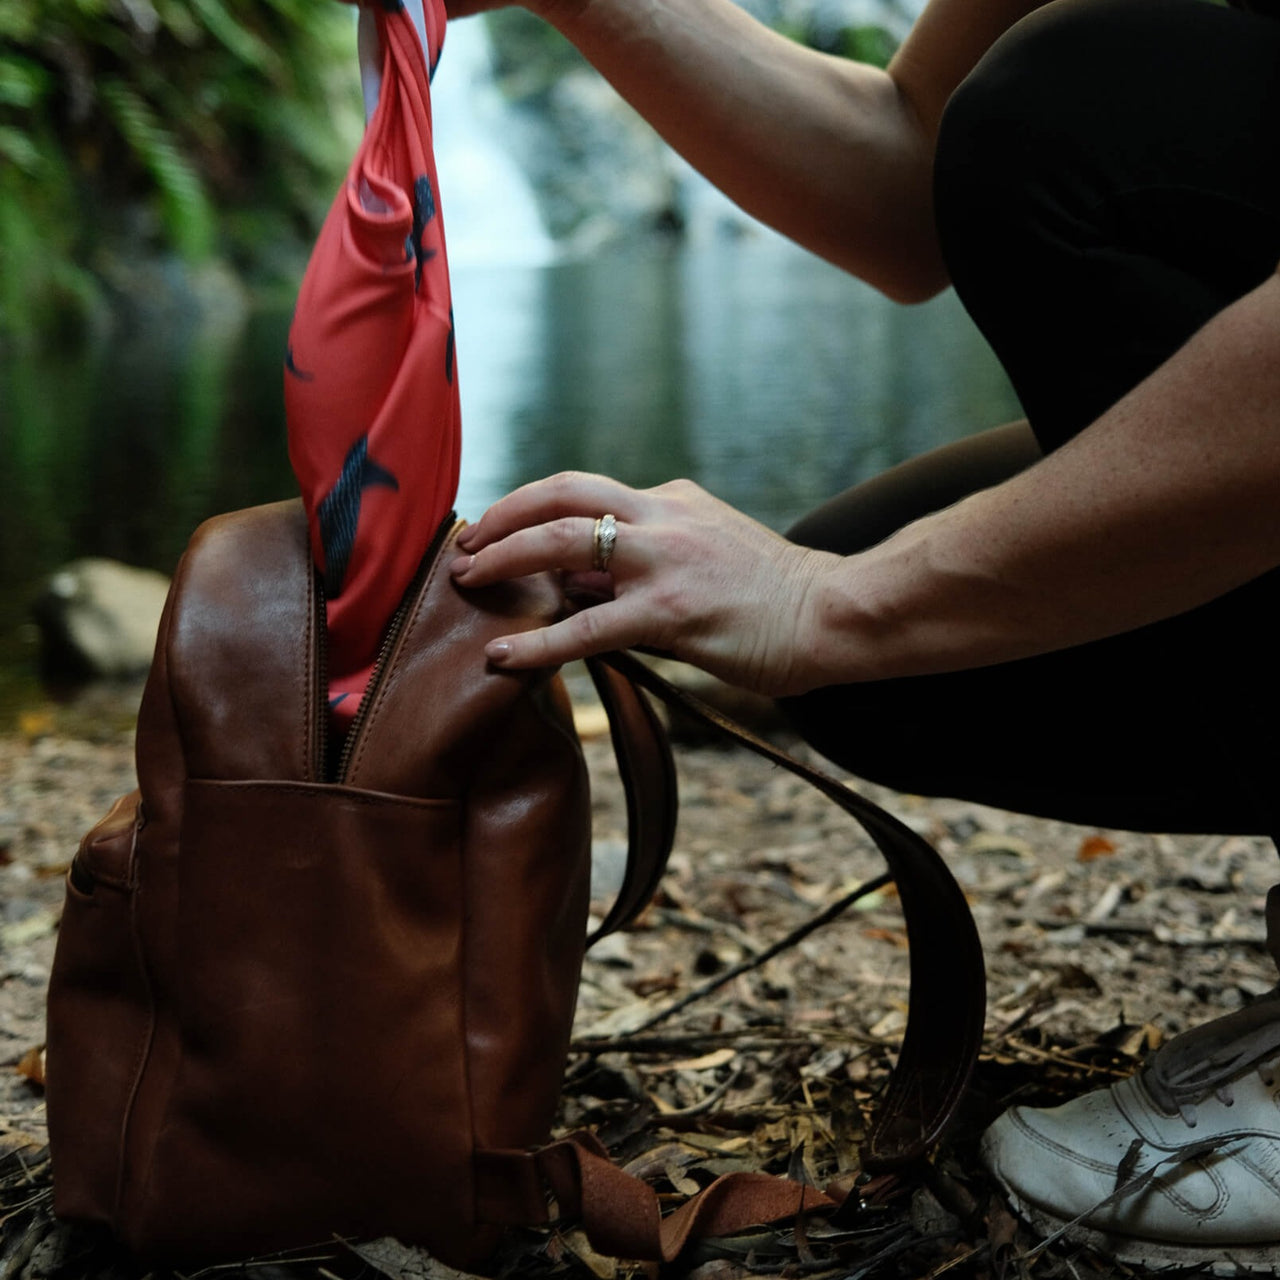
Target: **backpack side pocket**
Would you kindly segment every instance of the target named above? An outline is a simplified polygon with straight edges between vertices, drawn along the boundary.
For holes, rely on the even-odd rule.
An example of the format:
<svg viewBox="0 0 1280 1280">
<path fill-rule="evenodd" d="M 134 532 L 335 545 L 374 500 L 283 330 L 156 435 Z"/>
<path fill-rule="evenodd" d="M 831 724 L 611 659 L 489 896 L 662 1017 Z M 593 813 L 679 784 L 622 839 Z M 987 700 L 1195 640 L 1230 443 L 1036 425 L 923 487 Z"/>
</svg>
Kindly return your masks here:
<svg viewBox="0 0 1280 1280">
<path fill-rule="evenodd" d="M 47 1013 L 47 1101 L 56 1213 L 61 1217 L 106 1224 L 114 1223 L 119 1193 L 123 1130 L 152 1027 L 151 1001 L 133 930 L 134 848 L 142 816 L 138 791 L 120 798 L 104 818 L 84 836 L 68 874 L 65 903 L 50 982 Z"/>
</svg>

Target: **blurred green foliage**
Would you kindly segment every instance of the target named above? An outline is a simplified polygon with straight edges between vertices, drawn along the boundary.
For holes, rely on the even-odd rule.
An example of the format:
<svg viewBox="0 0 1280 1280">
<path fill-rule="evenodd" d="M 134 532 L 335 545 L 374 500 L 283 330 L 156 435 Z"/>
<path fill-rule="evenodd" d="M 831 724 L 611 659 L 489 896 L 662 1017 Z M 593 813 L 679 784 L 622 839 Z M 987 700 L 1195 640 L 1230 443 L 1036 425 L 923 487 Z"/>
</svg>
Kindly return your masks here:
<svg viewBox="0 0 1280 1280">
<path fill-rule="evenodd" d="M 841 28 L 834 48 L 829 50 L 851 59 L 884 68 L 896 51 L 898 42 L 886 28 L 873 24 L 863 24 Z"/>
<path fill-rule="evenodd" d="M 307 243 L 317 227 L 360 131 L 352 10 L 324 0 L 0 0 L 0 337 L 46 332 L 58 322 L 82 320 L 98 306 L 113 260 L 124 254 L 174 254 L 196 265 L 215 252 L 247 272 L 268 272 L 282 242 Z"/>
<path fill-rule="evenodd" d="M 898 41 L 886 27 L 872 23 L 847 25 L 829 22 L 816 9 L 806 14 L 789 13 L 771 24 L 775 29 L 797 42 L 824 52 L 884 68 L 898 48 Z"/>
</svg>

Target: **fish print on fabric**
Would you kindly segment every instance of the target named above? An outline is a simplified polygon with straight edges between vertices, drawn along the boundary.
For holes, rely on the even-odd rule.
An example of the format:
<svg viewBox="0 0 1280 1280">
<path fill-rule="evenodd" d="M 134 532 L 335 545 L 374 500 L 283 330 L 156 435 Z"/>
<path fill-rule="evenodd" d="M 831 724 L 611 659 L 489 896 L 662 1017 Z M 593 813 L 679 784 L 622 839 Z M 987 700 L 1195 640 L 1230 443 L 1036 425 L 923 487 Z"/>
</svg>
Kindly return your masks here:
<svg viewBox="0 0 1280 1280">
<path fill-rule="evenodd" d="M 423 265 L 435 257 L 436 249 L 423 246 L 423 234 L 427 226 L 435 216 L 436 211 L 434 198 L 429 177 L 421 174 L 415 181 L 413 208 L 413 227 L 411 243 L 412 250 L 417 263 L 415 274 L 415 290 L 420 288 Z"/>
<path fill-rule="evenodd" d="M 399 485 L 395 476 L 368 456 L 368 435 L 360 437 L 347 454 L 339 479 L 319 505 L 318 512 L 325 566 L 324 574 L 325 590 L 328 597 L 335 598 L 341 594 L 346 572 L 355 543 L 364 490 L 372 486 L 383 486 L 398 491 Z"/>
<path fill-rule="evenodd" d="M 303 381 L 309 382 L 314 381 L 314 374 L 303 370 L 298 367 L 295 362 L 292 346 L 287 347 L 285 363 L 286 370 L 295 377 Z"/>
</svg>

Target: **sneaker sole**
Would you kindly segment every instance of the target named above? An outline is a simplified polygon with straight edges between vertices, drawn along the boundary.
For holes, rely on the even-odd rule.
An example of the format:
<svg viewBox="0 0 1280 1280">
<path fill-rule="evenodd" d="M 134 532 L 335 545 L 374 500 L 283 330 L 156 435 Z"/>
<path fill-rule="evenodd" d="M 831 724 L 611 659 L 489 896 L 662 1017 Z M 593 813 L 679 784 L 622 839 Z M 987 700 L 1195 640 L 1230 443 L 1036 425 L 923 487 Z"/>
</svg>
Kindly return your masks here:
<svg viewBox="0 0 1280 1280">
<path fill-rule="evenodd" d="M 1055 1236 L 1070 1243 L 1087 1247 L 1103 1255 L 1124 1263 L 1141 1266 L 1153 1271 L 1197 1269 L 1222 1277 L 1280 1274 L 1280 1244 L 1203 1247 L 1195 1245 L 1148 1241 L 1133 1237 L 1113 1235 L 1079 1224 L 1069 1226 L 1057 1216 L 1022 1198 L 1002 1184 L 1004 1195 L 1016 1212 L 1044 1238 Z"/>
</svg>

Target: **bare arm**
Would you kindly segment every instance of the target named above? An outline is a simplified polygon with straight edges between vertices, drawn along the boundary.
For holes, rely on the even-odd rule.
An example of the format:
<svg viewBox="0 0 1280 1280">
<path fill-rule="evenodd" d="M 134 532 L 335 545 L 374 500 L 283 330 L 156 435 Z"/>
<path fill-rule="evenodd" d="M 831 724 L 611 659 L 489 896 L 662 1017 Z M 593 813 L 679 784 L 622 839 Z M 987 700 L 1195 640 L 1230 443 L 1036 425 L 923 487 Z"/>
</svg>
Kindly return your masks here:
<svg viewBox="0 0 1280 1280">
<path fill-rule="evenodd" d="M 463 585 L 478 585 L 539 569 L 567 569 L 572 584 L 602 585 L 590 575 L 592 519 L 607 509 L 618 515 L 619 533 L 608 585 L 614 597 L 542 631 L 511 638 L 490 656 L 515 667 L 557 662 L 614 647 L 639 644 L 665 649 L 737 683 L 780 695 L 840 682 L 928 673 L 1004 661 L 1106 636 L 1189 609 L 1280 564 L 1280 277 L 1274 277 L 1214 319 L 1167 363 L 1073 441 L 1013 479 L 917 522 L 869 551 L 846 559 L 796 547 L 685 481 L 641 493 L 601 477 L 561 477 L 531 485 L 500 501 L 466 534 L 455 572 Z"/>
<path fill-rule="evenodd" d="M 938 120 L 952 91 L 1001 33 L 1048 0 L 931 0 L 886 71 L 805 48 L 767 28 L 728 0 L 524 0 L 530 8 L 561 30 L 639 113 L 683 156 L 744 209 L 811 250 L 902 301 L 922 301 L 948 284 L 932 218 L 931 173 Z M 508 0 L 448 0 L 454 17 L 498 6 Z"/>
<path fill-rule="evenodd" d="M 947 284 L 933 225 L 930 176 L 938 117 L 952 90 L 1000 33 L 1045 0 L 933 0 L 886 71 L 804 48 L 762 25 L 728 0 L 531 0 L 532 6 L 561 30 L 675 149 L 747 211 L 814 251 L 904 302 L 925 298 Z"/>
<path fill-rule="evenodd" d="M 1113 634 L 1187 610 L 1280 565 L 1280 274 L 1218 315 L 1157 371 L 1078 436 L 1024 473 L 908 527 L 864 556 L 844 561 L 816 594 L 817 630 L 826 639 L 816 664 L 867 676 L 912 674 L 1002 661 Z M 841 649 L 845 628 L 873 635 L 865 669 Z"/>
</svg>

